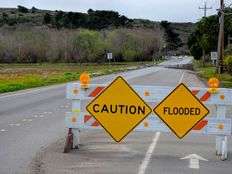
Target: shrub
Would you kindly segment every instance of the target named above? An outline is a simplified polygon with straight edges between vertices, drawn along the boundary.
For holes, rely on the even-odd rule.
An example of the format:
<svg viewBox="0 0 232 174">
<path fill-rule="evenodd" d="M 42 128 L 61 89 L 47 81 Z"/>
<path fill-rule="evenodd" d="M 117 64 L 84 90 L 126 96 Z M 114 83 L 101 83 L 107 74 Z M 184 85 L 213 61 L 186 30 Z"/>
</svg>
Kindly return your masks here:
<svg viewBox="0 0 232 174">
<path fill-rule="evenodd" d="M 123 51 L 122 55 L 125 60 L 130 61 L 134 61 L 136 57 L 136 51 L 135 51 L 131 49 L 127 49 Z"/>
<path fill-rule="evenodd" d="M 230 74 L 232 74 L 232 56 L 227 56 L 225 59 L 224 64 L 225 64 L 227 69 Z"/>
</svg>

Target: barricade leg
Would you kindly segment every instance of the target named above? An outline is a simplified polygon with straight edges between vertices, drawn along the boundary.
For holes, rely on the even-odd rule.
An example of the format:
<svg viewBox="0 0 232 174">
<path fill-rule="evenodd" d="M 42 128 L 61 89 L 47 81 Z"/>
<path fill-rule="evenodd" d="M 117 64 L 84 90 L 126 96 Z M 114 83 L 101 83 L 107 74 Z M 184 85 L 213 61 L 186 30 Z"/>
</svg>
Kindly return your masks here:
<svg viewBox="0 0 232 174">
<path fill-rule="evenodd" d="M 80 129 L 74 128 L 72 129 L 73 137 L 73 147 L 74 149 L 78 149 L 79 148 L 80 140 Z M 72 100 L 72 112 L 74 113 L 78 113 L 76 114 L 80 113 L 81 107 L 81 101 L 79 100 Z"/>
<path fill-rule="evenodd" d="M 227 136 L 224 136 L 222 140 L 222 157 L 221 155 L 222 160 L 226 160 L 227 158 L 227 144 L 228 144 L 227 140 Z"/>
<path fill-rule="evenodd" d="M 79 148 L 80 140 L 80 130 L 78 129 L 74 129 L 73 127 L 72 131 L 73 135 L 73 147 L 74 149 L 78 149 Z"/>
<path fill-rule="evenodd" d="M 222 150 L 225 150 L 221 147 L 223 147 L 223 141 L 225 141 L 225 137 L 224 139 L 225 136 L 216 136 L 216 155 L 220 156 L 221 154 L 222 156 Z M 226 118 L 226 106 L 222 105 L 216 105 L 217 113 L 217 118 L 223 119 Z M 224 143 L 225 145 L 225 142 Z"/>
<path fill-rule="evenodd" d="M 222 154 L 222 148 L 223 136 L 217 136 L 216 139 L 216 154 L 217 156 L 221 156 Z"/>
<path fill-rule="evenodd" d="M 64 153 L 68 153 L 73 147 L 73 135 L 72 130 L 73 129 L 69 128 L 65 143 L 64 152 Z"/>
</svg>

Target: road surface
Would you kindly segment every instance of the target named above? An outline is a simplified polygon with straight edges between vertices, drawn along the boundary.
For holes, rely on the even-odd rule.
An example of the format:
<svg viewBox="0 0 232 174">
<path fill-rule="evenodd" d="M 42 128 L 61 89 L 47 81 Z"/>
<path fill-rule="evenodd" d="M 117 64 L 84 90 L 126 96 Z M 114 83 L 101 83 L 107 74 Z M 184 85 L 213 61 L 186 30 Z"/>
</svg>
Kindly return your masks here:
<svg viewBox="0 0 232 174">
<path fill-rule="evenodd" d="M 119 144 L 114 143 L 107 133 L 101 130 L 97 131 L 83 130 L 81 133 L 81 146 L 79 150 L 74 150 L 68 154 L 63 154 L 64 139 L 67 131 L 64 125 L 64 116 L 66 111 L 70 111 L 70 101 L 65 99 L 65 84 L 46 87 L 0 95 L 0 162 L 0 173 L 3 174 L 25 174 L 29 173 L 44 174 L 59 174 L 94 173 L 104 174 L 102 173 L 148 174 L 152 173 L 167 174 L 195 173 L 226 174 L 231 173 L 232 169 L 231 152 L 232 152 L 231 139 L 231 135 L 229 138 L 229 159 L 226 161 L 221 161 L 219 157 L 215 156 L 215 136 L 187 135 L 183 140 L 179 140 L 173 133 L 149 133 L 133 132 Z M 205 85 L 196 77 L 192 71 L 171 69 L 167 69 L 162 67 L 151 67 L 148 68 L 99 77 L 91 80 L 92 83 L 108 83 L 119 75 L 123 76 L 130 84 L 145 85 L 175 86 L 183 81 L 188 87 L 201 87 Z M 179 159 L 193 153 L 198 154 L 209 161 L 200 161 L 200 169 L 189 169 L 189 160 L 181 160 Z"/>
</svg>

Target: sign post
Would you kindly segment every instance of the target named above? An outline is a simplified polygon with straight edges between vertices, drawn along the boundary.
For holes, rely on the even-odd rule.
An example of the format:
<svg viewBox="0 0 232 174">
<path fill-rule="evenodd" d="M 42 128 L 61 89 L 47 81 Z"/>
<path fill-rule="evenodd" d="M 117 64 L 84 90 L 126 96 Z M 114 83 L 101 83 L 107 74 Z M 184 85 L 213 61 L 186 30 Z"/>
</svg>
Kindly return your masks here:
<svg viewBox="0 0 232 174">
<path fill-rule="evenodd" d="M 216 66 L 217 56 L 217 52 L 211 52 L 211 59 L 213 66 Z"/>
<path fill-rule="evenodd" d="M 113 54 L 111 53 L 107 53 L 107 59 L 109 60 L 109 64 L 111 64 L 111 60 L 113 59 Z"/>
</svg>

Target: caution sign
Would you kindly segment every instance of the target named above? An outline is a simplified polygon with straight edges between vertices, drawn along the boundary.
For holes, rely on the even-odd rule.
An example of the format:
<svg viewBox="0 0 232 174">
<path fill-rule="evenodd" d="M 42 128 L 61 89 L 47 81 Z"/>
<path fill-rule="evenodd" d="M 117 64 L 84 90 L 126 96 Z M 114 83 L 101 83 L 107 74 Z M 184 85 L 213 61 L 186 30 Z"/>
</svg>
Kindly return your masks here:
<svg viewBox="0 0 232 174">
<path fill-rule="evenodd" d="M 186 86 L 182 83 L 173 90 L 159 105 L 154 108 L 154 111 L 157 115 L 180 139 L 182 138 L 196 125 L 206 116 L 208 115 L 209 111 L 192 93 Z"/>
<path fill-rule="evenodd" d="M 142 121 L 153 111 L 140 97 L 130 86 L 122 77 L 118 77 L 100 94 L 89 104 L 86 108 L 89 112 L 99 123 L 110 135 L 116 142 L 119 142 L 127 135 Z"/>
</svg>

